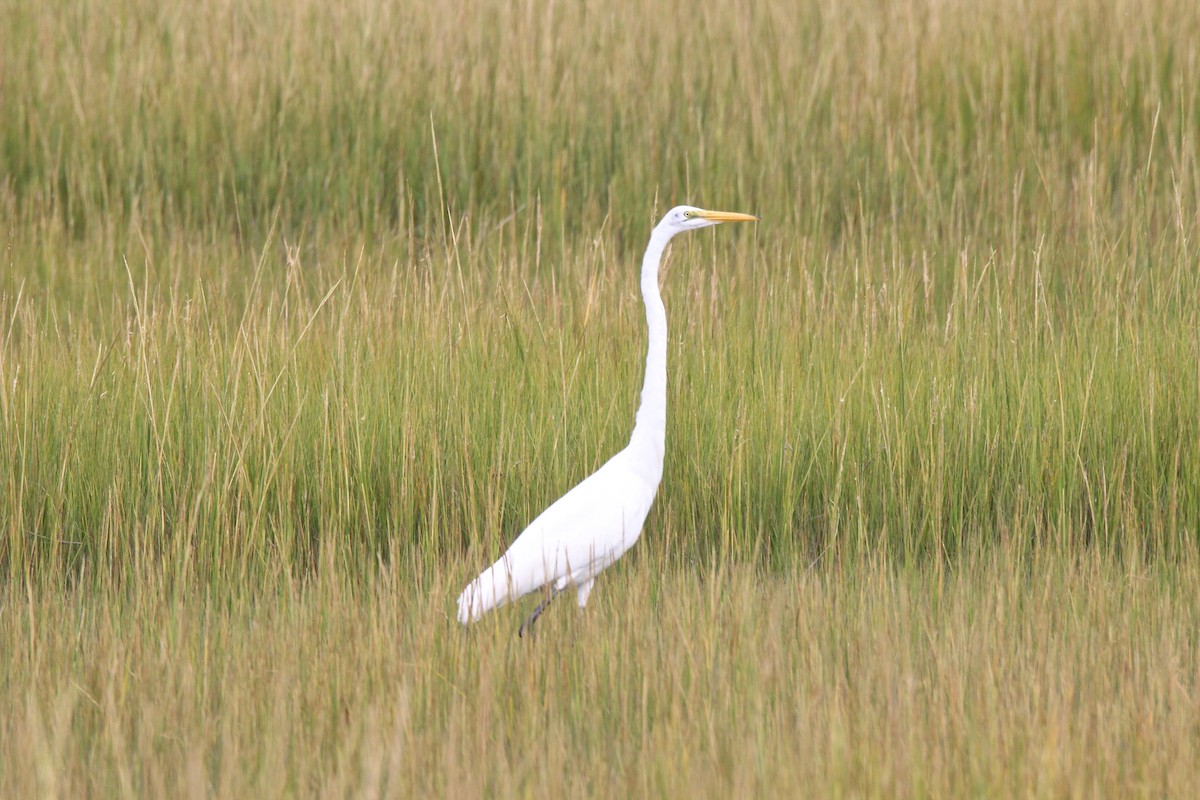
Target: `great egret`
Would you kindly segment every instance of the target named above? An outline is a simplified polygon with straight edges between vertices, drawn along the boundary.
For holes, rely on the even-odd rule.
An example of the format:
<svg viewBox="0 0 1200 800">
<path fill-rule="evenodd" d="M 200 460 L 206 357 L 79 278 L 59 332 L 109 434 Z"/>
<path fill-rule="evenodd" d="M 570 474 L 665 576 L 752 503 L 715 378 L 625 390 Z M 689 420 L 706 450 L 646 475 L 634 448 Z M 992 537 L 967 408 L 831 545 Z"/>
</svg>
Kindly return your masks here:
<svg viewBox="0 0 1200 800">
<path fill-rule="evenodd" d="M 489 610 L 550 584 L 552 593 L 520 628 L 521 636 L 533 624 L 553 597 L 570 586 L 577 590 L 578 605 L 584 608 L 597 576 L 636 543 L 662 477 L 666 420 L 666 373 L 667 321 L 658 283 L 661 258 L 669 241 L 677 234 L 726 222 L 757 220 L 751 215 L 733 212 L 711 211 L 685 205 L 672 208 L 653 230 L 642 261 L 641 286 L 649 333 L 644 382 L 630 444 L 539 515 L 516 539 L 504 554 L 465 588 L 458 599 L 458 620 L 465 625 L 475 621 Z"/>
</svg>

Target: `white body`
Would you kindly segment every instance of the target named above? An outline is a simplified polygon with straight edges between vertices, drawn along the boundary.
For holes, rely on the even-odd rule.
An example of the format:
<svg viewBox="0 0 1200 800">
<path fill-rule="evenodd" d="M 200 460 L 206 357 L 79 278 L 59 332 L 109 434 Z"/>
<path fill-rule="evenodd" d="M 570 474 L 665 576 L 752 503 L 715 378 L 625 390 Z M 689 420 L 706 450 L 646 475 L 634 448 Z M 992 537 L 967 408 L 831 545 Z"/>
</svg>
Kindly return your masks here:
<svg viewBox="0 0 1200 800">
<path fill-rule="evenodd" d="M 649 334 L 645 377 L 631 443 L 538 516 L 514 541 L 503 555 L 464 589 L 458 600 L 458 618 L 464 625 L 475 621 L 492 609 L 550 584 L 557 590 L 576 587 L 580 607 L 585 606 L 596 576 L 632 547 L 639 537 L 662 477 L 666 420 L 666 316 L 658 286 L 659 265 L 666 245 L 676 233 L 728 221 L 754 220 L 749 215 L 706 211 L 686 205 L 671 209 L 653 231 L 642 263 L 641 284 Z"/>
<path fill-rule="evenodd" d="M 627 447 L 539 515 L 496 562 L 467 587 L 458 600 L 459 620 L 465 624 L 477 620 L 486 611 L 549 584 L 559 590 L 577 586 L 579 606 L 584 606 L 596 576 L 620 557 L 637 541 L 659 485 L 659 478 L 648 481 L 634 473 L 635 460 Z"/>
</svg>

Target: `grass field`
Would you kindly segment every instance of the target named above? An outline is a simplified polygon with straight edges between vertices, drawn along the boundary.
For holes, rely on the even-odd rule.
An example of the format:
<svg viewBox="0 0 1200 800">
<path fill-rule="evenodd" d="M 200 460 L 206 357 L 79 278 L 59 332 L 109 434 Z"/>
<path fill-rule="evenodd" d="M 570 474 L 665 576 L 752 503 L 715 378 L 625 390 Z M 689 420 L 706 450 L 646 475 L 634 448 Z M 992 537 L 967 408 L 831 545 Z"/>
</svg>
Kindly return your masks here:
<svg viewBox="0 0 1200 800">
<path fill-rule="evenodd" d="M 90 0 L 43 4 L 0 1 L 0 724 L 0 796 L 1194 796 L 1200 792 L 1200 101 L 1200 10 L 1189 0 L 869 0 L 666 5 L 643 0 L 572 4 Z M 623 446 L 632 426 L 646 340 L 636 269 L 650 226 L 675 202 L 757 213 L 763 221 L 678 239 L 662 281 L 669 319 L 669 417 L 664 482 L 639 547 L 600 579 L 587 612 L 552 607 L 532 643 L 513 635 L 531 603 L 501 610 L 466 631 L 453 618 L 455 595 L 541 509 Z"/>
</svg>

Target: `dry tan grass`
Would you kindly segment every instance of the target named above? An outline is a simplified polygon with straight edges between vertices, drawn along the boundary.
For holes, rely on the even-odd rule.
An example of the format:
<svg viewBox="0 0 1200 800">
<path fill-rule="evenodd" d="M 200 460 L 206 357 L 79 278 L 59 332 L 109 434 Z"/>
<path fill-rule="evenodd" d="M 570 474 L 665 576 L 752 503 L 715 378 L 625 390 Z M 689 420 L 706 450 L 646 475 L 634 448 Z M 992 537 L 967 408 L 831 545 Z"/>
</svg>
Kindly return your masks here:
<svg viewBox="0 0 1200 800">
<path fill-rule="evenodd" d="M 445 600 L 457 585 L 448 574 L 423 579 L 420 568 L 396 566 L 367 579 L 337 574 L 302 587 L 271 579 L 253 596 L 172 597 L 147 588 L 81 606 L 77 597 L 7 595 L 0 637 L 21 647 L 8 658 L 1 733 L 7 765 L 0 787 L 3 795 L 278 796 L 686 795 L 1057 796 L 1069 795 L 1188 796 L 1200 785 L 1195 753 L 1200 744 L 1197 559 L 1155 568 L 1040 551 L 1026 557 L 998 554 L 951 567 L 904 570 L 878 563 L 824 564 L 796 573 L 767 576 L 741 565 L 662 571 L 647 558 L 609 577 L 587 614 L 565 604 L 549 612 L 535 642 L 517 640 L 514 614 L 496 615 L 469 632 L 452 623 Z"/>
</svg>

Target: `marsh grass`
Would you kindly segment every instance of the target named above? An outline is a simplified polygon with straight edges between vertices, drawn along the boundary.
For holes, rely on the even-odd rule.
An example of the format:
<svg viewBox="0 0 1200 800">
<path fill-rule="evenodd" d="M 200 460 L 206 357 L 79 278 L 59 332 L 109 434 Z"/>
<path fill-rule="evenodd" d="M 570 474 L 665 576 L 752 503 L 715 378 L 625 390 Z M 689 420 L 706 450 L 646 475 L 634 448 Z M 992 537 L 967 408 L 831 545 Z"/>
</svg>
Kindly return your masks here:
<svg viewBox="0 0 1200 800">
<path fill-rule="evenodd" d="M 641 554 L 611 578 L 586 614 L 565 606 L 545 615 L 535 641 L 517 640 L 511 619 L 495 615 L 467 633 L 445 623 L 445 600 L 459 586 L 450 572 L 397 564 L 351 576 L 333 568 L 302 588 L 276 575 L 233 597 L 171 593 L 148 581 L 131 600 L 94 603 L 72 593 L 14 597 L 4 616 L 4 637 L 22 644 L 10 659 L 3 730 L 7 758 L 24 769 L 5 771 L 6 793 L 186 795 L 513 795 L 550 789 L 570 795 L 788 794 L 831 793 L 916 796 L 1105 794 L 1115 786 L 1145 795 L 1186 795 L 1195 784 L 1197 601 L 1195 556 L 1168 566 L 1114 565 L 1093 553 L 1043 552 L 1030 558 L 999 549 L 950 569 L 932 561 L 905 570 L 871 559 L 765 575 L 748 566 L 663 569 Z"/>
<path fill-rule="evenodd" d="M 0 284 L 0 619 L 3 763 L 0 795 L 678 794 L 943 795 L 1194 794 L 1198 783 L 1197 533 L 1200 528 L 1200 331 L 1197 229 L 1200 18 L 1192 4 L 1031 0 L 728 6 L 311 3 L 266 0 L 200 4 L 78 1 L 57 9 L 5 3 L 0 38 L 0 209 L 6 228 Z M 648 229 L 665 207 L 680 201 L 757 212 L 761 225 L 701 233 L 675 244 L 663 282 L 670 323 L 670 417 L 664 484 L 636 553 L 603 578 L 586 615 L 555 607 L 530 647 L 511 636 L 523 608 L 503 611 L 466 633 L 451 620 L 451 599 L 536 513 L 624 444 L 635 407 L 645 341 L 634 270 Z"/>
</svg>

